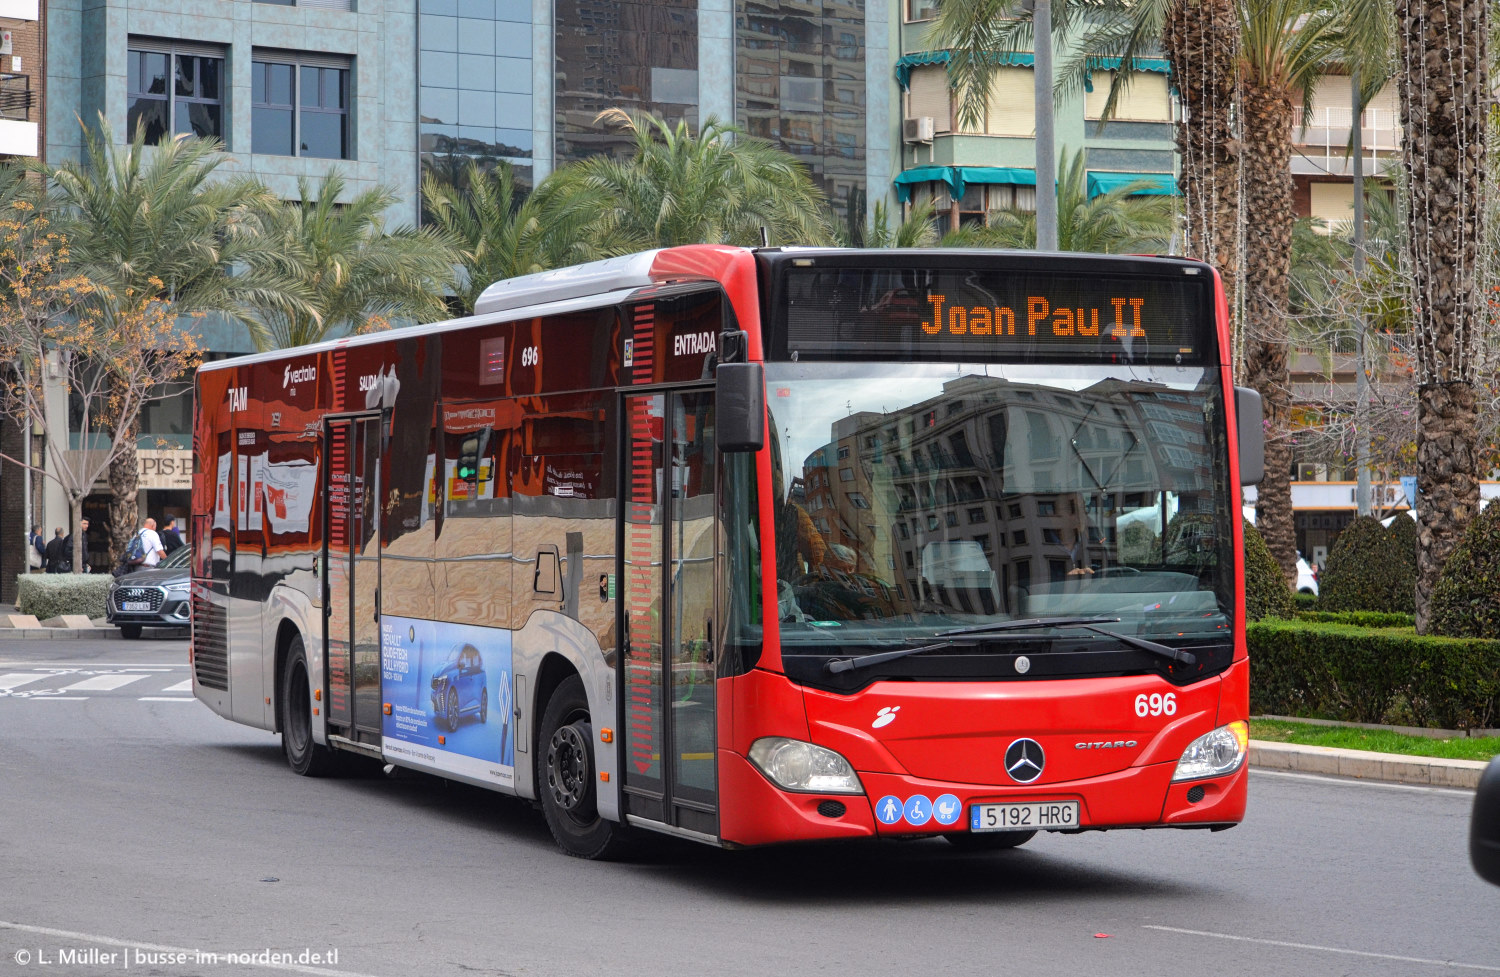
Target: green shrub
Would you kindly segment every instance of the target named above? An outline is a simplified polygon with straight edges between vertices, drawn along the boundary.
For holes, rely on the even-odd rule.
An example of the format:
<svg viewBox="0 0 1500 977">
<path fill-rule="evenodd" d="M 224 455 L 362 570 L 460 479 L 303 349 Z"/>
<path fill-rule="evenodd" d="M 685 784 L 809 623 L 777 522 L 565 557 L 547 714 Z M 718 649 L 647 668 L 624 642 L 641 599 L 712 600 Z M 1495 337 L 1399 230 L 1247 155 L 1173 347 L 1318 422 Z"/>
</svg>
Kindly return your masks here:
<svg viewBox="0 0 1500 977">
<path fill-rule="evenodd" d="M 1296 614 L 1297 620 L 1322 623 L 1336 623 L 1367 628 L 1415 628 L 1415 615 L 1395 612 L 1360 611 L 1331 612 L 1303 610 L 1299 608 Z"/>
<path fill-rule="evenodd" d="M 1396 721 L 1431 727 L 1455 729 L 1492 727 L 1500 715 L 1500 640 L 1419 636 L 1410 628 L 1375 629 L 1335 623 L 1264 621 L 1246 626 L 1251 665 L 1251 709 L 1258 713 L 1377 723 Z"/>
<path fill-rule="evenodd" d="M 1416 552 L 1414 529 L 1400 524 L 1412 521 L 1403 514 L 1390 530 L 1372 517 L 1357 517 L 1340 534 L 1319 577 L 1319 609 L 1329 611 L 1371 611 L 1413 613 L 1415 609 Z"/>
<path fill-rule="evenodd" d="M 1244 525 L 1244 557 L 1246 580 L 1246 619 L 1253 621 L 1269 617 L 1288 618 L 1293 616 L 1293 597 L 1280 568 L 1270 553 L 1263 539 L 1253 525 L 1246 521 Z"/>
<path fill-rule="evenodd" d="M 1318 595 L 1299 591 L 1293 594 L 1294 606 L 1300 617 L 1301 613 L 1316 611 L 1318 608 Z"/>
<path fill-rule="evenodd" d="M 1433 590 L 1429 606 L 1429 630 L 1433 633 L 1453 636 L 1476 637 L 1500 635 L 1500 506 L 1492 504 L 1481 510 L 1470 523 L 1461 542 L 1450 555 Z"/>
<path fill-rule="evenodd" d="M 40 622 L 64 614 L 85 614 L 92 618 L 105 617 L 107 591 L 112 578 L 109 574 L 27 574 L 18 576 L 17 609 L 19 613 L 35 615 Z"/>
</svg>

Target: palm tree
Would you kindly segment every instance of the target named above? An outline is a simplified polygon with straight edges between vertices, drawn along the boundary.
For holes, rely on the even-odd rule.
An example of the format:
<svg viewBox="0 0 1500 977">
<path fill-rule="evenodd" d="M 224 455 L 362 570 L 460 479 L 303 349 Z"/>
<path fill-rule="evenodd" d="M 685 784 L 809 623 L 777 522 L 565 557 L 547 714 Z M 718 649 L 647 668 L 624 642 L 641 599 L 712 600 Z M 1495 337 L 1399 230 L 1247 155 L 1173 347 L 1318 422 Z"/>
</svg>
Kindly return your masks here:
<svg viewBox="0 0 1500 977">
<path fill-rule="evenodd" d="M 246 178 L 216 179 L 215 172 L 225 158 L 218 140 L 183 136 L 167 138 L 147 152 L 143 127 L 138 127 L 129 143 L 119 144 L 101 113 L 96 129 L 84 125 L 84 156 L 55 165 L 34 164 L 51 184 L 55 227 L 68 238 L 73 269 L 99 285 L 103 316 L 137 315 L 148 302 L 169 301 L 178 315 L 215 311 L 246 322 L 252 304 L 273 300 L 293 305 L 304 300 L 284 278 L 232 273 L 263 249 L 250 209 L 270 198 L 266 188 Z M 135 431 L 129 431 L 123 440 L 130 446 L 116 457 L 109 470 L 111 555 L 123 549 L 138 523 Z"/>
<path fill-rule="evenodd" d="M 1185 221 L 1184 253 L 1206 259 L 1220 271 L 1233 315 L 1242 246 L 1239 234 L 1240 142 L 1233 123 L 1238 80 L 1239 22 L 1235 14 L 1235 0 L 1070 0 L 1052 9 L 1058 38 L 1078 37 L 1078 52 L 1058 70 L 1058 90 L 1080 87 L 1099 56 L 1118 56 L 1124 66 L 1164 48 L 1183 109 L 1177 131 Z M 959 119 L 972 126 L 985 110 L 990 75 L 1005 55 L 1016 50 L 1032 36 L 1023 6 L 1014 0 L 941 0 L 938 17 L 927 42 L 953 51 L 949 74 L 959 98 Z M 1130 79 L 1130 71 L 1115 71 L 1104 113 L 1108 119 Z"/>
<path fill-rule="evenodd" d="M 1418 631 L 1426 631 L 1430 598 L 1439 573 L 1480 504 L 1476 436 L 1480 401 L 1476 394 L 1476 366 L 1479 338 L 1489 330 L 1480 282 L 1484 192 L 1490 88 L 1486 46 L 1490 30 L 1488 0 L 1397 0 L 1398 82 L 1404 118 L 1402 153 L 1407 179 L 1407 233 L 1418 388 L 1417 461 L 1419 531 L 1416 614 Z"/>
<path fill-rule="evenodd" d="M 1087 191 L 1086 154 L 1081 151 L 1069 152 L 1065 149 L 1058 170 L 1059 250 L 1101 253 L 1164 253 L 1176 222 L 1174 199 L 1163 195 L 1140 195 L 1154 186 L 1149 180 L 1138 180 L 1090 198 Z M 943 247 L 995 247 L 1029 249 L 1036 247 L 1036 214 L 1012 209 L 990 212 L 988 227 L 968 226 L 949 233 L 942 240 Z"/>
<path fill-rule="evenodd" d="M 857 226 L 858 240 L 850 240 L 850 228 L 839 228 L 838 239 L 839 246 L 878 248 L 931 248 L 939 240 L 934 219 L 935 209 L 931 200 L 914 205 L 906 216 L 893 228 L 889 211 L 883 200 L 877 200 L 868 223 Z"/>
<path fill-rule="evenodd" d="M 557 171 L 557 218 L 568 221 L 581 216 L 586 222 L 586 243 L 595 255 L 622 254 L 645 249 L 695 243 L 759 244 L 763 228 L 774 244 L 826 244 L 833 239 L 822 194 L 799 161 L 775 146 L 710 117 L 695 136 L 682 121 L 673 127 L 653 116 L 610 109 L 597 116 L 600 122 L 622 128 L 634 138 L 634 152 L 626 159 L 596 156 Z"/>
<path fill-rule="evenodd" d="M 299 200 L 262 205 L 257 214 L 260 231 L 270 247 L 256 256 L 252 267 L 270 276 L 294 276 L 309 299 L 306 304 L 275 300 L 259 305 L 251 334 L 261 350 L 309 344 L 342 331 L 357 333 L 388 326 L 393 317 L 432 322 L 448 316 L 443 294 L 453 280 L 453 268 L 461 258 L 437 230 L 404 227 L 387 233 L 383 213 L 398 200 L 394 191 L 380 185 L 357 194 L 347 203 L 339 203 L 346 182 L 334 168 L 328 172 L 315 192 L 307 178 L 298 178 Z"/>
<path fill-rule="evenodd" d="M 563 214 L 548 206 L 555 185 L 546 183 L 536 192 L 521 198 L 517 190 L 512 166 L 501 160 L 488 173 L 472 160 L 461 177 L 462 187 L 440 181 L 430 172 L 423 177 L 422 192 L 425 207 L 438 227 L 458 251 L 467 280 L 456 291 L 466 313 L 472 314 L 477 297 L 493 282 L 564 265 L 578 256 L 577 245 L 582 236 L 576 220 L 570 225 Z"/>
<path fill-rule="evenodd" d="M 1308 107 L 1316 79 L 1343 53 L 1348 17 L 1328 0 L 1239 0 L 1241 100 L 1245 142 L 1256 149 L 1243 155 L 1246 211 L 1255 218 L 1246 222 L 1244 282 L 1244 380 L 1262 396 L 1268 430 L 1265 452 L 1266 468 L 1257 496 L 1257 527 L 1290 584 L 1295 582 L 1297 557 L 1291 495 L 1289 277 L 1294 223 L 1291 166 L 1297 100 Z"/>
</svg>

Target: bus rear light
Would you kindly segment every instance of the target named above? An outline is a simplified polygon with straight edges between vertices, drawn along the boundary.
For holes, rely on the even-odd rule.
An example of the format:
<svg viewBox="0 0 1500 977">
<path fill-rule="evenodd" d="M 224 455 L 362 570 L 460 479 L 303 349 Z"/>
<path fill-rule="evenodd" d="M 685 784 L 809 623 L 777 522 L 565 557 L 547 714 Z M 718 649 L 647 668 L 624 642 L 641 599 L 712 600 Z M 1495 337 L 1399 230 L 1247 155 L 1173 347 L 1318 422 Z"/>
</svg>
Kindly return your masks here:
<svg viewBox="0 0 1500 977">
<path fill-rule="evenodd" d="M 840 754 L 814 744 L 783 737 L 764 737 L 753 743 L 747 756 L 766 777 L 782 789 L 801 792 L 863 794 L 863 787 L 851 765 Z"/>
<path fill-rule="evenodd" d="M 1224 775 L 1236 771 L 1243 762 L 1248 752 L 1248 722 L 1236 721 L 1216 729 L 1194 740 L 1183 752 L 1173 776 L 1173 782 L 1191 780 Z"/>
</svg>

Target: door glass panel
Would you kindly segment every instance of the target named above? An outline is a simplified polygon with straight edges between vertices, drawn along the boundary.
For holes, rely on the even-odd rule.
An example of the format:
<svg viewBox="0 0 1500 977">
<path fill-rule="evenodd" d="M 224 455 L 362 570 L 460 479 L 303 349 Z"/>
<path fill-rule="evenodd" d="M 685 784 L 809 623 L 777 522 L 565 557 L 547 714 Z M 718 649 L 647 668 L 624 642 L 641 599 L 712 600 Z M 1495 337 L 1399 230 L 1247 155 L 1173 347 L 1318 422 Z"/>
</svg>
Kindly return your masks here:
<svg viewBox="0 0 1500 977">
<path fill-rule="evenodd" d="M 356 515 L 353 558 L 354 572 L 352 636 L 353 644 L 353 673 L 355 692 L 355 726 L 375 732 L 381 730 L 379 614 L 380 556 L 380 451 L 379 420 L 370 419 L 357 422 L 359 434 L 354 475 L 352 508 Z"/>
<path fill-rule="evenodd" d="M 663 790 L 663 773 L 660 762 L 662 742 L 662 579 L 665 395 L 631 396 L 626 401 L 628 464 L 625 509 L 622 606 L 626 639 L 624 647 L 622 684 L 625 707 L 624 723 L 627 733 L 625 749 L 626 783 L 630 788 L 659 793 Z"/>
<path fill-rule="evenodd" d="M 715 782 L 714 666 L 713 655 L 716 534 L 714 501 L 716 453 L 713 441 L 713 404 L 710 392 L 672 396 L 670 561 L 671 651 L 669 667 L 670 684 L 674 796 L 711 804 Z"/>
<path fill-rule="evenodd" d="M 328 622 L 326 656 L 328 675 L 329 700 L 327 704 L 329 723 L 348 727 L 352 718 L 350 623 L 352 568 L 350 558 L 353 428 L 347 420 L 329 423 L 326 441 L 327 458 L 325 494 L 328 508 L 325 569 Z"/>
</svg>

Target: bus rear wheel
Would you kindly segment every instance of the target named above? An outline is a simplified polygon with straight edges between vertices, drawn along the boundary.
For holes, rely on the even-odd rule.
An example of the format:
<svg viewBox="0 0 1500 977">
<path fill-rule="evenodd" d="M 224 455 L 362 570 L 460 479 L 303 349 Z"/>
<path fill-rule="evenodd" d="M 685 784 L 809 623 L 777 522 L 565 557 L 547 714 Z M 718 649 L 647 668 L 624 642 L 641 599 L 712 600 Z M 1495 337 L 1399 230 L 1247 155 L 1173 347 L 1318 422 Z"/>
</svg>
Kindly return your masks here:
<svg viewBox="0 0 1500 977">
<path fill-rule="evenodd" d="M 1036 831 L 1016 831 L 1012 832 L 973 833 L 963 832 L 943 834 L 944 839 L 960 851 L 971 852 L 982 852 L 1012 849 L 1023 845 L 1035 835 Z"/>
<path fill-rule="evenodd" d="M 555 842 L 566 854 L 591 859 L 619 857 L 626 845 L 624 825 L 604 820 L 598 813 L 592 726 L 584 686 L 580 677 L 573 675 L 562 682 L 553 693 L 543 713 L 539 743 L 537 782 L 544 815 Z"/>
<path fill-rule="evenodd" d="M 293 639 L 288 651 L 287 661 L 282 680 L 282 742 L 284 754 L 291 769 L 299 775 L 316 777 L 327 776 L 334 772 L 338 760 L 331 750 L 314 742 L 312 733 L 308 670 L 303 640 L 300 635 Z"/>
</svg>

